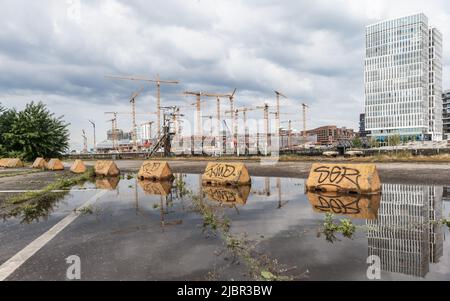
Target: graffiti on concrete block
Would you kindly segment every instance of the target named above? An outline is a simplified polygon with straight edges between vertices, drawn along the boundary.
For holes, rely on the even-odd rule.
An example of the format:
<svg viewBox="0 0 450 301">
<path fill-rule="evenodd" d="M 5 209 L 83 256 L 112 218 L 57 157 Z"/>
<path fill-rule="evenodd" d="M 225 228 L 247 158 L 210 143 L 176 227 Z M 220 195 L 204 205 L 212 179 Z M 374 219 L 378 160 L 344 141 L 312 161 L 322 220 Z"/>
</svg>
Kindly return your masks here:
<svg viewBox="0 0 450 301">
<path fill-rule="evenodd" d="M 318 183 L 320 184 L 333 185 L 340 188 L 340 183 L 345 180 L 349 181 L 349 182 L 354 184 L 359 189 L 359 179 L 361 175 L 359 170 L 352 168 L 336 166 L 330 167 L 332 166 L 321 166 L 313 170 L 315 173 L 319 173 Z"/>
<path fill-rule="evenodd" d="M 216 164 L 209 166 L 205 172 L 205 175 L 212 178 L 219 178 L 226 179 L 230 177 L 235 176 L 236 167 L 232 165 L 228 164 Z"/>
</svg>

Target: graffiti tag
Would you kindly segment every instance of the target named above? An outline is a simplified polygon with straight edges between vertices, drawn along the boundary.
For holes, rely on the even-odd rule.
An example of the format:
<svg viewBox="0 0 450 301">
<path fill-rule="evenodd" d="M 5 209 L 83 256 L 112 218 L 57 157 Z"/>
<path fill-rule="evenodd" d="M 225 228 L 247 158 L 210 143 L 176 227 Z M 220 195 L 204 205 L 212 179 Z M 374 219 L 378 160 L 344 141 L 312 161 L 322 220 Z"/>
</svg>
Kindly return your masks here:
<svg viewBox="0 0 450 301">
<path fill-rule="evenodd" d="M 345 214 L 349 215 L 354 214 L 359 214 L 361 211 L 359 207 L 360 200 L 359 198 L 352 202 L 346 203 L 337 198 L 327 198 L 320 196 L 319 197 L 319 205 L 316 205 L 315 208 L 323 212 L 332 212 L 336 214 Z"/>
<path fill-rule="evenodd" d="M 151 163 L 146 163 L 143 167 L 145 173 L 151 173 L 156 171 L 160 168 L 161 164 L 162 163 L 154 162 L 149 162 Z"/>
<path fill-rule="evenodd" d="M 219 178 L 223 178 L 225 179 L 235 175 L 236 168 L 232 165 L 224 164 L 217 164 L 212 166 L 206 170 L 205 174 L 210 177 Z"/>
<path fill-rule="evenodd" d="M 327 166 L 320 166 L 313 171 L 320 174 L 318 180 L 318 184 L 334 185 L 339 187 L 339 184 L 345 180 L 346 180 L 355 185 L 359 189 L 359 185 L 360 171 L 352 168 L 335 166 L 331 167 Z"/>
</svg>

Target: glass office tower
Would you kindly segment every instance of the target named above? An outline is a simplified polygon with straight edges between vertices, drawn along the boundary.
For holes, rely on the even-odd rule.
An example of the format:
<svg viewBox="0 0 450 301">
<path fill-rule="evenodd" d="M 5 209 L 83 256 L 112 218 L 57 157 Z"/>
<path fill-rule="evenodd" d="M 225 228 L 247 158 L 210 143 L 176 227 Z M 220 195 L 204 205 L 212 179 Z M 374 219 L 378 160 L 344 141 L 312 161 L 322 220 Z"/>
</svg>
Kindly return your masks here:
<svg viewBox="0 0 450 301">
<path fill-rule="evenodd" d="M 366 27 L 365 89 L 366 130 L 371 132 L 371 136 L 382 142 L 386 142 L 389 136 L 399 135 L 405 140 L 431 140 L 438 141 L 442 140 L 442 75 L 442 36 L 436 28 L 429 28 L 427 18 L 423 13 L 410 16 L 380 22 Z"/>
</svg>

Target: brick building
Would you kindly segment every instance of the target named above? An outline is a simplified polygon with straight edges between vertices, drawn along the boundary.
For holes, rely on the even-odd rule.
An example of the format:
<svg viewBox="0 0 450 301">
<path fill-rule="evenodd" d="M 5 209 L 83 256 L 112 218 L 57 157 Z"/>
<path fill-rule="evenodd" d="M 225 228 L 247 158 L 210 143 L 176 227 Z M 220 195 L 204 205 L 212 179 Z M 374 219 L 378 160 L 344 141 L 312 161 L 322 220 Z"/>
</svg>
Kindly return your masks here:
<svg viewBox="0 0 450 301">
<path fill-rule="evenodd" d="M 321 145 L 328 145 L 336 143 L 343 140 L 352 140 L 357 136 L 353 129 L 348 129 L 344 127 L 340 128 L 336 126 L 332 125 L 333 126 L 325 126 L 321 127 L 311 130 L 307 131 L 307 136 L 311 136 L 316 135 L 317 137 L 317 143 Z"/>
</svg>

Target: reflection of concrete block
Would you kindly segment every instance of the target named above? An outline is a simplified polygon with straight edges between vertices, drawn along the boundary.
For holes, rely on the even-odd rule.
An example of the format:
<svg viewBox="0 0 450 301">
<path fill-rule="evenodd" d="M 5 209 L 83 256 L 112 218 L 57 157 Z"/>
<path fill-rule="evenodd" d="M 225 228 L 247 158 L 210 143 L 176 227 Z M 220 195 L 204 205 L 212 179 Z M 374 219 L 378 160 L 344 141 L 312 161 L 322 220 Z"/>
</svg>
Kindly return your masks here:
<svg viewBox="0 0 450 301">
<path fill-rule="evenodd" d="M 39 169 L 45 169 L 47 164 L 47 163 L 44 158 L 36 158 L 32 166 L 32 168 Z"/>
<path fill-rule="evenodd" d="M 166 196 L 170 194 L 173 184 L 173 179 L 169 181 L 157 181 L 143 180 L 139 180 L 139 184 L 144 191 L 146 195 L 155 195 Z"/>
<path fill-rule="evenodd" d="M 87 169 L 85 165 L 82 160 L 76 160 L 72 166 L 70 170 L 73 173 L 77 174 L 81 174 L 85 173 Z"/>
<path fill-rule="evenodd" d="M 138 174 L 138 178 L 141 179 L 154 180 L 152 181 L 169 179 L 173 178 L 173 174 L 170 167 L 168 163 L 164 161 L 146 161 L 142 165 Z"/>
<path fill-rule="evenodd" d="M 117 187 L 120 181 L 120 178 L 118 177 L 104 177 L 106 178 L 96 179 L 96 188 L 98 189 L 115 190 Z"/>
<path fill-rule="evenodd" d="M 206 169 L 202 177 L 202 181 L 204 184 L 223 185 L 231 185 L 235 186 L 242 185 L 247 185 L 251 183 L 251 179 L 249 175 L 248 171 L 246 167 L 243 163 L 216 163 L 212 162 L 208 164 Z"/>
<path fill-rule="evenodd" d="M 309 177 L 306 183 L 307 191 L 314 191 L 339 192 L 352 192 L 361 194 L 372 193 L 377 193 L 381 191 L 381 185 L 376 166 L 373 164 L 313 164 Z"/>
<path fill-rule="evenodd" d="M 57 171 L 64 170 L 64 166 L 60 160 L 58 159 L 51 159 L 46 165 L 46 169 L 54 171 Z"/>
<path fill-rule="evenodd" d="M 326 193 L 318 193 L 308 192 L 307 195 L 308 199 L 312 206 L 314 211 L 320 213 L 331 213 L 339 215 L 344 215 L 347 217 L 354 219 L 358 219 L 375 220 L 378 215 L 378 210 L 380 206 L 381 194 L 361 195 Z"/>
<path fill-rule="evenodd" d="M 114 177 L 120 175 L 120 171 L 117 166 L 113 161 L 97 161 L 94 167 L 95 173 L 97 175 L 106 176 L 110 176 Z"/>
<path fill-rule="evenodd" d="M 212 200 L 217 201 L 226 205 L 237 205 L 235 204 L 245 205 L 250 194 L 251 186 L 249 185 L 235 187 L 215 186 L 210 185 L 206 185 L 202 187 L 203 191 L 208 198 Z"/>
</svg>

